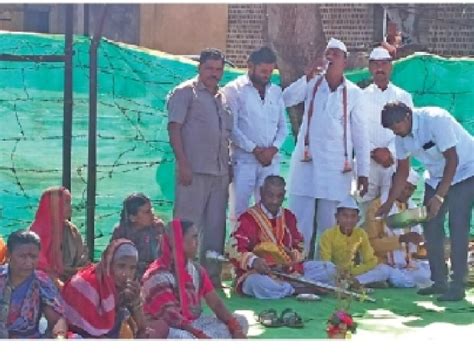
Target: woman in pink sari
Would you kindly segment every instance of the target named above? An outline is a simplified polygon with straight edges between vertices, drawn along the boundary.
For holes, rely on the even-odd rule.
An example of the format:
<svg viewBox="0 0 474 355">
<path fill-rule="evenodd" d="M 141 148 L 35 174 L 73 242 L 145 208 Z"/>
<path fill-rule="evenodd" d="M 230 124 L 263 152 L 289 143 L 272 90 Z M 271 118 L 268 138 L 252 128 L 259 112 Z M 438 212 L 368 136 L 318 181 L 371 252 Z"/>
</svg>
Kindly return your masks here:
<svg viewBox="0 0 474 355">
<path fill-rule="evenodd" d="M 142 297 L 144 301 L 144 313 L 150 328 L 154 327 L 150 324 L 157 320 L 165 320 L 170 328 L 168 338 L 196 338 L 200 339 L 217 338 L 245 338 L 248 327 L 246 319 L 242 316 L 230 313 L 215 291 L 211 281 L 205 269 L 194 262 L 198 248 L 198 232 L 196 228 L 191 222 L 175 220 L 171 223 L 170 233 L 165 237 L 161 257 L 151 264 L 142 279 Z M 201 302 L 203 298 L 216 316 L 202 316 Z"/>
</svg>

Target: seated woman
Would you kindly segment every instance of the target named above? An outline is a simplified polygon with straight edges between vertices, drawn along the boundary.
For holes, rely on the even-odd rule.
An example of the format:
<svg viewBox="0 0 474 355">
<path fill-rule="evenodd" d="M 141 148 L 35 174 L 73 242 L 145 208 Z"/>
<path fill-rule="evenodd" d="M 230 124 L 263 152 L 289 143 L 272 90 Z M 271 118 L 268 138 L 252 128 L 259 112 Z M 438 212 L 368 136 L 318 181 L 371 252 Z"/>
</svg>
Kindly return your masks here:
<svg viewBox="0 0 474 355">
<path fill-rule="evenodd" d="M 42 247 L 40 252 L 38 268 L 46 272 L 55 280 L 60 279 L 59 286 L 77 272 L 77 269 L 88 264 L 87 251 L 83 244 L 82 238 L 79 231 L 75 225 L 68 220 L 71 218 L 71 194 L 65 187 L 53 187 L 43 191 L 35 217 L 30 229 L 38 234 L 41 240 Z"/>
<path fill-rule="evenodd" d="M 140 286 L 135 277 L 138 259 L 138 252 L 133 243 L 125 239 L 116 239 L 105 250 L 99 263 L 95 265 L 92 264 L 82 269 L 65 284 L 62 290 L 65 306 L 65 316 L 71 331 L 80 337 L 87 338 L 142 338 L 147 337 L 140 296 Z"/>
<path fill-rule="evenodd" d="M 115 227 L 112 236 L 112 240 L 123 238 L 131 240 L 137 248 L 139 257 L 138 266 L 138 274 L 140 279 L 150 263 L 154 261 L 160 255 L 162 234 L 164 233 L 164 225 L 162 221 L 155 216 L 153 210 L 150 199 L 145 195 L 141 193 L 133 193 L 126 198 L 123 203 L 123 207 L 121 213 L 121 219 L 119 225 Z"/>
<path fill-rule="evenodd" d="M 8 263 L 0 267 L 0 338 L 31 338 L 54 337 L 64 337 L 67 332 L 67 326 L 63 316 L 63 303 L 58 290 L 46 273 L 36 269 L 40 250 L 40 238 L 32 231 L 19 230 L 10 235 L 7 242 L 8 254 Z M 39 323 L 42 316 L 46 318 L 48 325 L 45 334 L 40 334 Z"/>
<path fill-rule="evenodd" d="M 246 319 L 241 316 L 231 314 L 217 294 L 207 273 L 204 268 L 194 263 L 198 247 L 198 230 L 191 222 L 174 220 L 169 235 L 164 238 L 163 256 L 150 265 L 142 280 L 142 297 L 144 301 L 144 312 L 149 328 L 154 328 L 152 322 L 162 319 L 170 326 L 168 338 L 197 338 L 201 339 L 214 338 L 245 338 L 248 327 Z M 216 316 L 206 316 L 202 315 L 201 301 L 203 297 L 208 305 Z"/>
</svg>

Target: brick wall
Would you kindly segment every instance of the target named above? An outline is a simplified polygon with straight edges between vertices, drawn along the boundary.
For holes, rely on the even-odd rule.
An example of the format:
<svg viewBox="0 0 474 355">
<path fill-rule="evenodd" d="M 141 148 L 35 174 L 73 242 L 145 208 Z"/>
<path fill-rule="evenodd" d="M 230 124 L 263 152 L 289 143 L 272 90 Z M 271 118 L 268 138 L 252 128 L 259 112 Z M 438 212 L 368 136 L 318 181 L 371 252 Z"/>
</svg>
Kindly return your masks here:
<svg viewBox="0 0 474 355">
<path fill-rule="evenodd" d="M 449 56 L 474 56 L 474 4 L 432 4 L 430 5 L 418 5 L 422 7 L 425 6 L 427 11 L 423 11 L 428 14 L 429 31 L 427 44 L 429 49 L 434 53 Z"/>
<path fill-rule="evenodd" d="M 327 38 L 334 36 L 344 41 L 350 50 L 360 50 L 370 45 L 373 41 L 373 7 L 368 4 L 322 4 L 320 9 L 324 28 Z M 266 9 L 264 4 L 252 4 L 234 5 L 230 4 L 228 7 L 228 29 L 226 51 L 227 58 L 240 67 L 246 67 L 247 57 L 251 50 L 263 45 L 265 36 L 264 32 L 266 17 L 265 13 Z"/>
<path fill-rule="evenodd" d="M 239 67 L 245 67 L 248 55 L 253 49 L 263 45 L 264 41 L 264 28 L 266 27 L 265 14 L 265 4 L 242 4 L 236 5 L 228 4 L 228 28 L 226 50 L 226 55 L 229 60 Z"/>
<path fill-rule="evenodd" d="M 474 56 L 474 4 L 416 4 L 419 21 L 424 24 L 418 28 L 428 32 L 423 37 L 426 41 L 423 45 L 427 47 L 431 53 L 448 56 Z M 374 42 L 374 6 L 370 4 L 321 4 L 320 9 L 325 33 L 327 38 L 336 37 L 344 41 L 349 49 L 356 53 L 371 47 Z M 263 44 L 264 40 L 265 16 L 265 4 L 246 4 L 244 5 L 229 5 L 228 18 L 229 27 L 228 29 L 226 54 L 237 66 L 245 66 L 248 53 L 253 49 Z"/>
<path fill-rule="evenodd" d="M 373 16 L 373 6 L 369 4 L 320 4 L 320 11 L 326 38 L 336 37 L 344 42 L 350 51 L 361 50 L 370 46 L 373 41 L 374 21 Z"/>
</svg>

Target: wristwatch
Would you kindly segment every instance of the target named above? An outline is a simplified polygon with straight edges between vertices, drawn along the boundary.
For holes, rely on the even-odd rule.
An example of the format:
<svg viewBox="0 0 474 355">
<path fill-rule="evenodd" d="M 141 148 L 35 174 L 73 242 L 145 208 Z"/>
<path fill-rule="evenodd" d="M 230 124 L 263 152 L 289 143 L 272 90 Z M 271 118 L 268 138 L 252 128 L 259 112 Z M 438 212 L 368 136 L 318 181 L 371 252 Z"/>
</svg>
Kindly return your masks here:
<svg viewBox="0 0 474 355">
<path fill-rule="evenodd" d="M 442 205 L 444 202 L 444 198 L 437 194 L 435 194 L 434 196 Z"/>
</svg>

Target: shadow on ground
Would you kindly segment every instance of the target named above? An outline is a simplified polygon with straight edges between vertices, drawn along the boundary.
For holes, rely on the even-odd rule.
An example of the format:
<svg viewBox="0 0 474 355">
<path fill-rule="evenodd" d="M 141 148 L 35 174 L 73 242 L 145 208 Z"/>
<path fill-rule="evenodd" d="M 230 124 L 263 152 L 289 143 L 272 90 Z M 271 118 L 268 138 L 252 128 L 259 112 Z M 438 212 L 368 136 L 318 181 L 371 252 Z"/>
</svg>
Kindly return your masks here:
<svg viewBox="0 0 474 355">
<path fill-rule="evenodd" d="M 370 335 L 400 336 L 426 333 L 435 327 L 441 331 L 458 326 L 469 326 L 470 334 L 474 329 L 474 288 L 468 291 L 466 300 L 458 302 L 438 302 L 434 296 L 420 296 L 416 294 L 416 289 L 394 289 L 376 290 L 373 295 L 376 299 L 376 303 L 360 302 L 353 300 L 350 306 L 351 312 L 359 324 L 357 333 L 352 337 L 362 339 Z M 246 316 L 250 323 L 249 338 L 272 339 L 326 339 L 326 322 L 331 313 L 341 304 L 336 298 L 330 295 L 322 297 L 322 301 L 306 302 L 297 301 L 294 297 L 278 300 L 259 300 L 237 295 L 227 287 L 220 293 L 229 309 Z M 301 329 L 284 327 L 274 328 L 265 328 L 257 322 L 256 317 L 260 312 L 270 308 L 275 309 L 279 314 L 288 307 L 294 310 L 303 318 L 305 326 Z M 210 311 L 206 309 L 206 314 Z"/>
</svg>

